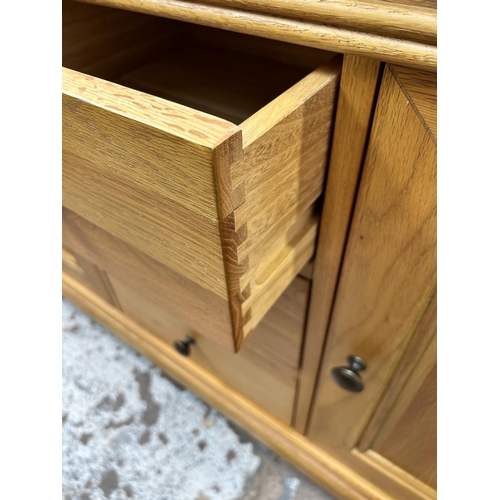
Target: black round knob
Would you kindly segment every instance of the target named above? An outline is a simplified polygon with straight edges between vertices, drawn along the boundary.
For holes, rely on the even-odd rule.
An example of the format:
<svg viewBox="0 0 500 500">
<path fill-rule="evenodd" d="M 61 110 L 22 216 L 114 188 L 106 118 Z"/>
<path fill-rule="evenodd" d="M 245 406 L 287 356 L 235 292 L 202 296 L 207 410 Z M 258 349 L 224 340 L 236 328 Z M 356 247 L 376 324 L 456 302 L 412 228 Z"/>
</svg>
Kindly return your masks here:
<svg viewBox="0 0 500 500">
<path fill-rule="evenodd" d="M 359 357 L 351 355 L 346 358 L 349 365 L 350 366 L 336 367 L 331 370 L 332 377 L 340 387 L 350 392 L 360 392 L 364 389 L 364 384 L 362 379 L 358 372 L 365 370 L 367 366 L 365 362 Z"/>
<path fill-rule="evenodd" d="M 178 353 L 184 356 L 189 356 L 190 354 L 190 345 L 195 343 L 195 340 L 189 335 L 187 335 L 184 341 L 178 340 L 174 342 L 174 346 Z"/>
</svg>

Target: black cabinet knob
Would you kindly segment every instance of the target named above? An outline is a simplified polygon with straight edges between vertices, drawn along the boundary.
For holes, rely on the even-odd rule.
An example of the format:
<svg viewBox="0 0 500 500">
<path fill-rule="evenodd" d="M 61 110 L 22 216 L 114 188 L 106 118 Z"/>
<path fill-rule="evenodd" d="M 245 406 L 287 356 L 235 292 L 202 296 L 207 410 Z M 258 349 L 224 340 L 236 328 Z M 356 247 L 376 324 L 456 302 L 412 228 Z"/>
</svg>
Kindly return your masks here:
<svg viewBox="0 0 500 500">
<path fill-rule="evenodd" d="M 190 354 L 190 346 L 195 343 L 195 340 L 189 335 L 187 335 L 184 340 L 185 341 L 178 340 L 174 342 L 174 347 L 177 351 L 180 354 L 184 356 L 189 356 Z"/>
<path fill-rule="evenodd" d="M 367 366 L 365 362 L 360 357 L 351 355 L 347 357 L 348 366 L 336 367 L 331 370 L 332 377 L 340 387 L 350 392 L 360 392 L 364 389 L 364 384 L 362 379 L 358 372 L 365 370 Z"/>
</svg>

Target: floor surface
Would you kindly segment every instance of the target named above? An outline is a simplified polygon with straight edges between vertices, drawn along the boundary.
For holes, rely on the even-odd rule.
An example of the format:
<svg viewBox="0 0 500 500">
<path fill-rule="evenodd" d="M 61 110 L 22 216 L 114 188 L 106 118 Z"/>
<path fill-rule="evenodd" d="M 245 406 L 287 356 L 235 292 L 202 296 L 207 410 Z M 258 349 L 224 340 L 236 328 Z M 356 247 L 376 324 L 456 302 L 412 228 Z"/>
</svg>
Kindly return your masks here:
<svg viewBox="0 0 500 500">
<path fill-rule="evenodd" d="M 68 302 L 63 299 L 63 413 L 62 417 L 63 451 L 63 500 L 70 500 L 320 500 L 334 500 L 333 498 L 272 452 L 191 393 Z"/>
</svg>

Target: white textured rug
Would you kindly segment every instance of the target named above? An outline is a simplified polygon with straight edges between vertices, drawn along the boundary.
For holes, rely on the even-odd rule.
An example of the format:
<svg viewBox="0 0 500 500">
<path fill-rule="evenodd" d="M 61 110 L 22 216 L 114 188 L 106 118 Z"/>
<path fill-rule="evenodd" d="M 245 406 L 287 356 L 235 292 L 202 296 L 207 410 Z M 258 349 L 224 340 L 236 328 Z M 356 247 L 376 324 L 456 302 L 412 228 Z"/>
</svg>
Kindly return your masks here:
<svg viewBox="0 0 500 500">
<path fill-rule="evenodd" d="M 233 500 L 242 496 L 246 479 L 256 472 L 261 460 L 254 452 L 252 442 L 242 443 L 225 419 L 189 392 L 178 387 L 163 375 L 161 371 L 98 325 L 68 302 L 63 300 L 63 496 L 65 500 L 95 500 L 99 499 L 122 500 L 134 499 L 147 500 Z M 287 496 L 293 499 L 298 480 L 288 482 L 290 490 Z"/>
</svg>

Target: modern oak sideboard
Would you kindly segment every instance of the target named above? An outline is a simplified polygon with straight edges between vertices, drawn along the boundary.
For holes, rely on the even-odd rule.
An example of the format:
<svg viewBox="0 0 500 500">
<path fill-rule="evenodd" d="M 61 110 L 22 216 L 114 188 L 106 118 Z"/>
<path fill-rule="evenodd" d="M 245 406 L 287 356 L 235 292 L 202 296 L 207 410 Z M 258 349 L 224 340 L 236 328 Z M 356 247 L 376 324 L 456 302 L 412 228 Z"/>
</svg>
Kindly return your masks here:
<svg viewBox="0 0 500 500">
<path fill-rule="evenodd" d="M 368 1 L 354 5 L 343 0 L 205 0 L 199 3 L 174 0 L 64 0 L 63 5 L 63 294 L 157 365 L 341 499 L 436 499 L 436 96 L 436 5 L 431 1 Z"/>
</svg>

